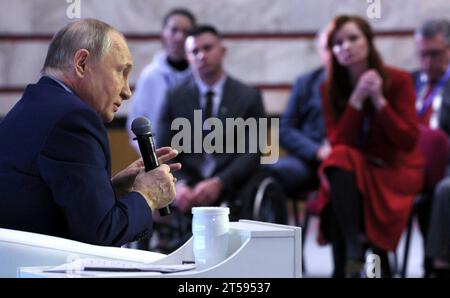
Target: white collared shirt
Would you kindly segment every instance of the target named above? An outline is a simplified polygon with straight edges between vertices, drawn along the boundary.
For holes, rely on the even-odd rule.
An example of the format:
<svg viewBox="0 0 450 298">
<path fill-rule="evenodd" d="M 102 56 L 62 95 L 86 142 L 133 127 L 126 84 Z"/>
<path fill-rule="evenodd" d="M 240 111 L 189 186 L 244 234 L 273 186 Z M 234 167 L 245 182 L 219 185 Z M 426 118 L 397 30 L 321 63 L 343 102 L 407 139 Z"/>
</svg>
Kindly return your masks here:
<svg viewBox="0 0 450 298">
<path fill-rule="evenodd" d="M 58 79 L 52 76 L 49 75 L 45 75 L 56 82 L 60 85 L 67 91 L 72 94 L 74 94 L 74 93 L 68 86 Z"/>
<path fill-rule="evenodd" d="M 443 89 L 437 94 L 436 94 L 431 106 L 432 110 L 431 116 L 428 124 L 430 128 L 435 129 L 439 129 L 439 120 L 440 112 L 442 104 L 443 96 L 442 98 Z M 418 92 L 416 104 L 416 109 L 417 111 L 421 110 L 424 104 L 426 97 L 425 97 L 429 87 L 428 77 L 425 73 L 421 73 L 419 78 L 421 87 L 417 92 Z"/>
<path fill-rule="evenodd" d="M 206 105 L 206 93 L 210 90 L 214 92 L 213 101 L 212 117 L 217 117 L 220 105 L 222 98 L 224 85 L 226 80 L 226 75 L 224 74 L 213 86 L 209 86 L 206 84 L 201 80 L 195 77 L 195 81 L 200 93 L 200 106 L 204 109 Z"/>
</svg>

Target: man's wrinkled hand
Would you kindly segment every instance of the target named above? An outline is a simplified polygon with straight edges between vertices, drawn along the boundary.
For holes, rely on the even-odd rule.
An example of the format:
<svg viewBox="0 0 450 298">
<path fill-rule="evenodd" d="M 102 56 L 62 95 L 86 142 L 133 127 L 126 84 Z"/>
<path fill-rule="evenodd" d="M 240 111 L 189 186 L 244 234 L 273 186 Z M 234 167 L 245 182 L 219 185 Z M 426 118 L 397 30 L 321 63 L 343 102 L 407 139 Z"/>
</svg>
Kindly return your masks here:
<svg viewBox="0 0 450 298">
<path fill-rule="evenodd" d="M 136 177 L 140 171 L 143 171 L 145 167 L 142 158 L 140 158 L 132 163 L 125 169 L 116 174 L 111 180 L 114 189 L 117 195 L 121 197 L 125 195 L 133 190 L 133 185 L 135 181 Z M 163 164 L 173 159 L 178 155 L 178 151 L 173 149 L 170 147 L 163 147 L 156 150 L 156 155 L 160 164 Z M 170 173 L 181 169 L 181 163 L 174 163 L 168 165 L 170 169 Z"/>
<path fill-rule="evenodd" d="M 158 167 L 148 172 L 141 170 L 135 180 L 133 187 L 133 191 L 139 192 L 145 199 L 152 210 L 163 208 L 172 202 L 176 195 L 174 179 L 173 175 L 170 172 L 170 166 L 163 164 Z"/>
<path fill-rule="evenodd" d="M 141 158 L 132 163 L 126 168 L 115 175 L 111 180 L 114 189 L 119 197 L 120 197 L 131 191 L 136 177 L 141 170 L 144 169 L 144 164 Z"/>
<path fill-rule="evenodd" d="M 156 151 L 156 155 L 160 164 L 166 163 L 174 158 L 178 155 L 178 151 L 169 147 L 161 147 L 163 148 L 158 148 Z M 174 163 L 172 164 L 168 164 L 170 168 L 170 171 L 173 172 L 181 169 L 181 167 L 182 167 L 180 163 Z"/>
</svg>

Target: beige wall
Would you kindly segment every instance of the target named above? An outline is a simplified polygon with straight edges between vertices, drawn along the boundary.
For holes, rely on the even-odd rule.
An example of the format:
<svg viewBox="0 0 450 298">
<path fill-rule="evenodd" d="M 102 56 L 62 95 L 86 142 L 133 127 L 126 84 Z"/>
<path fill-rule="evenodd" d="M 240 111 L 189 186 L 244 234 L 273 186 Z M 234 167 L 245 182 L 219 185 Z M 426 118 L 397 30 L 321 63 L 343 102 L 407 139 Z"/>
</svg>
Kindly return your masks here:
<svg viewBox="0 0 450 298">
<path fill-rule="evenodd" d="M 355 13 L 365 16 L 369 3 L 364 0 L 219 0 L 81 0 L 81 17 L 94 17 L 107 21 L 125 33 L 156 34 L 160 31 L 161 18 L 170 9 L 176 6 L 187 6 L 197 15 L 200 22 L 212 23 L 225 33 L 254 33 L 269 32 L 277 34 L 293 32 L 314 32 L 338 13 Z M 272 84 L 290 85 L 297 75 L 318 65 L 318 58 L 315 52 L 314 41 L 310 38 L 261 38 L 250 39 L 227 39 L 226 44 L 230 48 L 226 63 L 229 73 L 251 84 Z M 37 34 L 51 34 L 71 20 L 66 15 L 68 3 L 62 0 L 0 0 L 0 34 L 23 34 L 30 36 Z M 48 44 L 48 40 L 25 40 L 13 41 L 0 39 L 0 88 L 11 87 L 21 87 L 38 79 L 40 70 Z M 421 21 L 430 17 L 446 16 L 450 10 L 450 0 L 381 0 L 381 18 L 369 20 L 376 30 L 413 30 Z M 389 63 L 409 70 L 417 66 L 412 36 L 378 37 L 377 42 L 385 60 Z M 132 74 L 131 83 L 135 82 L 140 72 L 160 46 L 158 40 L 132 40 L 130 46 L 135 62 L 135 68 Z M 289 89 L 284 90 L 263 90 L 266 109 L 272 113 L 278 113 L 284 108 Z M 20 97 L 20 93 L 10 93 L 0 92 L 0 115 L 5 114 Z M 124 104 L 119 113 L 126 116 L 128 106 Z"/>
</svg>

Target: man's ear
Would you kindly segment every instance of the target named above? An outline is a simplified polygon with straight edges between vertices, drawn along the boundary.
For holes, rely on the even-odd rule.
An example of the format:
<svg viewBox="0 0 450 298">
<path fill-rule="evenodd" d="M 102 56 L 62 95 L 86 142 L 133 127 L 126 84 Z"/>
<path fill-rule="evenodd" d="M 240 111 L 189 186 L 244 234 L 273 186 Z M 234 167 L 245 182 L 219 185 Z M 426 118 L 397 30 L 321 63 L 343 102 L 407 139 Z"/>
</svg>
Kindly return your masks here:
<svg viewBox="0 0 450 298">
<path fill-rule="evenodd" d="M 224 58 L 227 54 L 228 49 L 226 49 L 228 48 L 224 45 L 221 46 L 222 50 L 222 57 Z"/>
<path fill-rule="evenodd" d="M 90 53 L 88 50 L 84 49 L 79 49 L 75 54 L 73 60 L 74 69 L 77 76 L 77 77 L 83 78 L 86 72 L 86 67 Z"/>
</svg>

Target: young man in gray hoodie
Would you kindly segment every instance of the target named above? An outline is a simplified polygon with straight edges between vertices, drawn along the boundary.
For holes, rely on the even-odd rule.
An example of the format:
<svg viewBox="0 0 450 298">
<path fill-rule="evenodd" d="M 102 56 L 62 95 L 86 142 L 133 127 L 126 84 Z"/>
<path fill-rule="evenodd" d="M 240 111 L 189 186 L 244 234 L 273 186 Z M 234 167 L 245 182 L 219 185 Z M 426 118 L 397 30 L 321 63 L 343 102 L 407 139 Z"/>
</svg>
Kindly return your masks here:
<svg viewBox="0 0 450 298">
<path fill-rule="evenodd" d="M 155 54 L 151 63 L 144 68 L 136 85 L 127 119 L 127 129 L 129 133 L 131 144 L 139 154 L 137 143 L 131 140 L 135 137 L 131 130 L 131 122 L 137 117 L 144 116 L 151 120 L 153 133 L 157 131 L 159 114 L 164 100 L 166 91 L 184 79 L 191 75 L 188 63 L 186 59 L 184 47 L 184 42 L 186 38 L 186 33 L 192 29 L 196 24 L 196 20 L 193 14 L 189 11 L 183 8 L 175 8 L 167 13 L 163 20 L 161 37 L 164 48 L 163 50 Z"/>
</svg>

